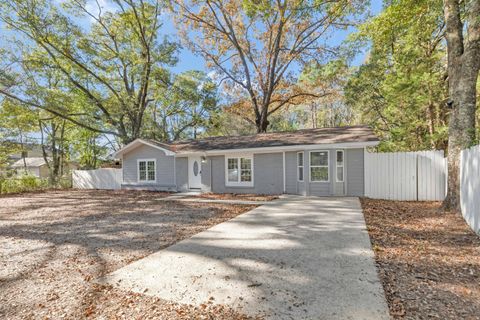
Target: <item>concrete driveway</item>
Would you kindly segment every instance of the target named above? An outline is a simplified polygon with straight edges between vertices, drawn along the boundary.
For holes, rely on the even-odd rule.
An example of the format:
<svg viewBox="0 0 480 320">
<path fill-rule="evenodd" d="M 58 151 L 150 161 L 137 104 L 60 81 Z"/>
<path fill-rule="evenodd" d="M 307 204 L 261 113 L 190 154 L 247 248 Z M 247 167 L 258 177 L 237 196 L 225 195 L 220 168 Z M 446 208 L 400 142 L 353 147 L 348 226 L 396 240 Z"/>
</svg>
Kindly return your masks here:
<svg viewBox="0 0 480 320">
<path fill-rule="evenodd" d="M 387 306 L 382 287 L 377 275 L 370 243 L 358 198 L 316 198 L 288 197 L 264 205 L 133 263 L 110 274 L 104 280 L 121 288 L 160 297 L 175 302 L 198 305 L 210 299 L 219 304 L 227 304 L 249 315 L 262 315 L 270 319 L 389 319 Z"/>
</svg>

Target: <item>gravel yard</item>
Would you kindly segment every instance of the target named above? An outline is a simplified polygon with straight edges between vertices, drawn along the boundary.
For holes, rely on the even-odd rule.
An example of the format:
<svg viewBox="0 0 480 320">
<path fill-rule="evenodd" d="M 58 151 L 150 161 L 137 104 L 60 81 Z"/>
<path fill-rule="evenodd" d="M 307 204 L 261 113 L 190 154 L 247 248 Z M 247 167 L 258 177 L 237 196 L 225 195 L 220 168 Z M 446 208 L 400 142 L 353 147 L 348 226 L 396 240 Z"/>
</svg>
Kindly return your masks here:
<svg viewBox="0 0 480 320">
<path fill-rule="evenodd" d="M 387 298 L 391 316 L 396 319 L 480 319 L 480 237 L 471 230 L 459 214 L 440 212 L 440 202 L 408 202 L 362 199 L 362 205 L 379 272 Z"/>
<path fill-rule="evenodd" d="M 110 287 L 95 284 L 94 280 L 99 277 L 219 223 L 252 209 L 254 206 L 185 203 L 157 200 L 168 195 L 167 193 L 132 191 L 88 191 L 73 190 L 69 191 L 55 191 L 0 197 L 0 319 L 57 319 L 61 318 L 148 319 L 245 319 L 246 317 L 210 300 L 200 307 L 174 304 L 144 295 L 126 292 Z"/>
</svg>

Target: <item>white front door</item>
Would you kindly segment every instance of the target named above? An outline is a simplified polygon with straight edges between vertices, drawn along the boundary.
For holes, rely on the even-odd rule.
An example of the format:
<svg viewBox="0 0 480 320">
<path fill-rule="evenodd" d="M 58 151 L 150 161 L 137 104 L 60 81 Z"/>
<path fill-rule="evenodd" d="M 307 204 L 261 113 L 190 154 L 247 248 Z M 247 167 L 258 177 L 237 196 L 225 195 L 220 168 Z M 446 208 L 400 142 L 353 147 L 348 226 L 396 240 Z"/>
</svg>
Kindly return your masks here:
<svg viewBox="0 0 480 320">
<path fill-rule="evenodd" d="M 188 157 L 188 164 L 189 168 L 188 170 L 189 188 L 192 189 L 200 189 L 201 187 L 201 157 L 195 156 L 190 156 L 192 157 Z"/>
</svg>

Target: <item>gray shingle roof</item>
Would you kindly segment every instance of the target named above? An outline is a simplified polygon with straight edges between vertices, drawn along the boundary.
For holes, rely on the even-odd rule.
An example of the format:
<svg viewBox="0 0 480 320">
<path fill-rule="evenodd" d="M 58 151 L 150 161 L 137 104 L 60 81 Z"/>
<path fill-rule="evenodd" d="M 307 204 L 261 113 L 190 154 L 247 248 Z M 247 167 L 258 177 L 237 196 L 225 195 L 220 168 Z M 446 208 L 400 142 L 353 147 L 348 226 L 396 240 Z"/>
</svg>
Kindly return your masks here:
<svg viewBox="0 0 480 320">
<path fill-rule="evenodd" d="M 25 164 L 26 162 L 26 166 L 29 167 L 39 167 L 46 164 L 46 163 L 43 157 L 28 157 L 26 158 L 25 159 L 25 163 L 24 162 L 23 158 L 15 162 L 10 166 L 15 167 L 24 167 Z"/>
<path fill-rule="evenodd" d="M 177 141 L 172 142 L 170 145 L 162 144 L 162 148 L 168 146 L 170 150 L 177 152 L 185 152 L 206 151 L 232 149 L 239 149 L 269 147 L 302 145 L 323 144 L 358 142 L 375 142 L 379 141 L 378 137 L 374 134 L 372 129 L 367 126 L 360 125 L 358 126 L 351 126 L 309 129 L 300 130 L 288 132 L 276 132 L 259 134 L 244 136 L 229 136 L 213 137 L 195 140 Z"/>
</svg>

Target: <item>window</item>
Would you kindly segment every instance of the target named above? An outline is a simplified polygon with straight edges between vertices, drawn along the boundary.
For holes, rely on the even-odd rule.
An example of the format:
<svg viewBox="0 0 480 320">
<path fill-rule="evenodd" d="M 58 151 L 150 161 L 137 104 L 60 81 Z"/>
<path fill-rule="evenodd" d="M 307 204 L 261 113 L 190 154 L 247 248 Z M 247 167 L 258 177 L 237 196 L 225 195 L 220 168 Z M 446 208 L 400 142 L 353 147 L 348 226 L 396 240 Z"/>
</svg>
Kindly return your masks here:
<svg viewBox="0 0 480 320">
<path fill-rule="evenodd" d="M 297 177 L 298 181 L 304 181 L 304 153 L 302 152 L 298 152 L 297 155 Z"/>
<path fill-rule="evenodd" d="M 337 182 L 344 182 L 344 152 L 343 150 L 339 150 L 337 151 L 336 152 L 336 176 Z"/>
<path fill-rule="evenodd" d="M 141 182 L 155 182 L 156 180 L 156 160 L 154 159 L 139 159 L 138 162 L 138 181 Z"/>
<path fill-rule="evenodd" d="M 227 186 L 253 186 L 253 156 L 246 156 L 244 157 L 226 157 L 226 169 L 227 167 L 226 176 L 227 176 L 226 183 Z"/>
<path fill-rule="evenodd" d="M 329 151 L 311 151 L 310 154 L 310 181 L 315 182 L 329 182 Z"/>
</svg>

